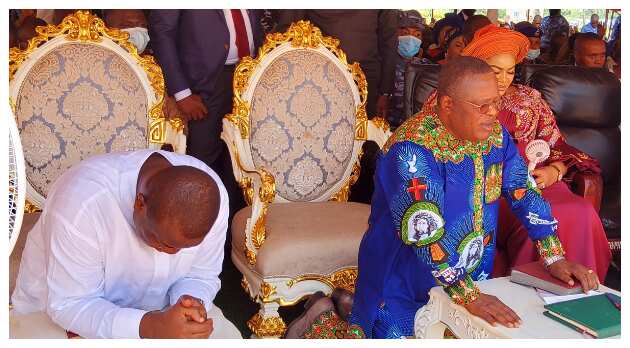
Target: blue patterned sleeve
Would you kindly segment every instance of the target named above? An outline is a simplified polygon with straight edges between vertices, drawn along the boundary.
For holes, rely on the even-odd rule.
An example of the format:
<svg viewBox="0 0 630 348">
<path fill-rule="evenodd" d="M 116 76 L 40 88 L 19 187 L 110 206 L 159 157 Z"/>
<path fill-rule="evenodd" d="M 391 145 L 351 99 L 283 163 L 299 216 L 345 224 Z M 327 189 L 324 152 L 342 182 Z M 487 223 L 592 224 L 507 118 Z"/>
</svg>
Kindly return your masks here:
<svg viewBox="0 0 630 348">
<path fill-rule="evenodd" d="M 556 233 L 557 227 L 557 220 L 552 216 L 550 204 L 542 196 L 540 191 L 537 187 L 534 179 L 528 172 L 527 166 L 518 151 L 511 136 L 503 128 L 504 159 L 502 193 L 513 211 L 528 231 L 529 236 L 536 244 L 539 254 L 547 261 L 565 254 Z"/>
<path fill-rule="evenodd" d="M 429 151 L 413 142 L 403 141 L 394 144 L 380 161 L 376 173 L 383 190 L 397 234 L 403 243 L 413 247 L 419 260 L 430 267 L 437 283 L 443 285 L 446 291 L 456 303 L 467 304 L 478 298 L 479 291 L 464 266 L 458 263 L 459 256 L 447 246 L 453 244 L 448 240 L 449 236 L 446 232 L 443 215 L 444 191 L 443 178 L 434 159 Z"/>
</svg>

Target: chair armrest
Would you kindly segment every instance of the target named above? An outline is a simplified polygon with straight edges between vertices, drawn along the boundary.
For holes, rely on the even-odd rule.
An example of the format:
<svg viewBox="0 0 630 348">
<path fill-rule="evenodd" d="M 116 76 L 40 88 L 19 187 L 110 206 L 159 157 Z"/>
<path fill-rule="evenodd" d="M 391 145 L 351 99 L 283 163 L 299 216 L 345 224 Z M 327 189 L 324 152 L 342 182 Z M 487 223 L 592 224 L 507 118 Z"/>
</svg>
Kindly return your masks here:
<svg viewBox="0 0 630 348">
<path fill-rule="evenodd" d="M 583 197 L 591 202 L 597 213 L 599 213 L 601 205 L 602 196 L 603 192 L 603 180 L 600 174 L 592 174 L 576 173 L 573 178 L 573 191 L 574 193 Z"/>
<path fill-rule="evenodd" d="M 387 121 L 381 117 L 374 117 L 373 119 L 368 121 L 368 136 L 367 140 L 375 141 L 381 149 L 392 134 L 390 127 Z"/>
<path fill-rule="evenodd" d="M 264 243 L 266 236 L 265 222 L 268 208 L 275 198 L 275 179 L 272 174 L 263 168 L 256 168 L 246 163 L 242 159 L 240 155 L 243 151 L 243 141 L 236 126 L 224 118 L 223 123 L 224 128 L 221 137 L 227 144 L 232 162 L 235 177 L 245 192 L 246 199 L 252 207 L 252 212 L 250 217 L 247 221 L 245 231 L 246 236 L 244 248 L 245 255 L 251 265 L 255 265 L 257 252 Z"/>
<path fill-rule="evenodd" d="M 174 118 L 166 120 L 165 125 L 165 130 L 166 134 L 165 139 L 165 144 L 171 144 L 174 152 L 180 154 L 186 154 L 186 136 L 184 133 L 184 123 L 178 118 Z"/>
</svg>

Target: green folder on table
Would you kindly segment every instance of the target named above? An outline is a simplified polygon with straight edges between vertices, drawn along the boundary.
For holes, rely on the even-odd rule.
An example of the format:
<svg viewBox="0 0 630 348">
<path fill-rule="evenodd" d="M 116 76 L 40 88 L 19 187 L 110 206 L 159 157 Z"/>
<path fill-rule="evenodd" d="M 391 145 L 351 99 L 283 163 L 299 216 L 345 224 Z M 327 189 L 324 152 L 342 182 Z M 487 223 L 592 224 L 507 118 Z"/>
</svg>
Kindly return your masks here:
<svg viewBox="0 0 630 348">
<path fill-rule="evenodd" d="M 547 309 L 543 314 L 577 331 L 586 333 L 597 338 L 604 338 L 619 335 L 621 332 L 621 311 L 611 301 L 605 294 L 601 294 L 552 304 L 545 305 L 544 308 Z M 620 303 L 620 297 L 613 294 L 609 294 L 612 298 Z"/>
</svg>

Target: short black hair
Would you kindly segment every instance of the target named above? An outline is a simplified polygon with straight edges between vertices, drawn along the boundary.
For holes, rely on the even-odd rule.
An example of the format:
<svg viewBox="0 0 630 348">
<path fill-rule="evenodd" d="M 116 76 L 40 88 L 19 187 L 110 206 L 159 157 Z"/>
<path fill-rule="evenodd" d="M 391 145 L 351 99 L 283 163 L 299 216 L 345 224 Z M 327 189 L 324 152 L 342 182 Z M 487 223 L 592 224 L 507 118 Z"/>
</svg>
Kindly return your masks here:
<svg viewBox="0 0 630 348">
<path fill-rule="evenodd" d="M 578 51 L 582 44 L 591 41 L 603 42 L 605 45 L 605 41 L 600 38 L 597 34 L 589 32 L 590 33 L 577 33 L 575 34 L 575 38 L 572 40 L 574 41 L 572 49 L 575 51 Z"/>
<path fill-rule="evenodd" d="M 549 15 L 552 16 L 556 16 L 561 14 L 561 10 L 559 9 L 550 9 L 549 11 Z"/>
<path fill-rule="evenodd" d="M 451 96 L 451 97 L 460 95 L 466 83 L 471 77 L 486 74 L 492 74 L 494 73 L 490 66 L 483 60 L 475 57 L 467 56 L 459 56 L 449 60 L 441 69 L 438 79 L 438 86 L 437 90 L 439 96 Z"/>
<path fill-rule="evenodd" d="M 463 29 L 463 33 L 467 42 L 471 42 L 474 37 L 475 32 L 480 29 L 492 23 L 487 16 L 481 15 L 474 15 L 470 17 L 465 23 Z"/>
<path fill-rule="evenodd" d="M 182 227 L 183 234 L 189 238 L 197 238 L 205 236 L 209 231 L 217 218 L 221 202 L 219 189 L 212 177 L 202 170 L 189 166 L 172 166 L 160 171 L 150 178 L 147 184 L 145 197 L 147 206 L 148 217 L 155 222 L 167 217 L 175 220 L 178 225 Z"/>
</svg>

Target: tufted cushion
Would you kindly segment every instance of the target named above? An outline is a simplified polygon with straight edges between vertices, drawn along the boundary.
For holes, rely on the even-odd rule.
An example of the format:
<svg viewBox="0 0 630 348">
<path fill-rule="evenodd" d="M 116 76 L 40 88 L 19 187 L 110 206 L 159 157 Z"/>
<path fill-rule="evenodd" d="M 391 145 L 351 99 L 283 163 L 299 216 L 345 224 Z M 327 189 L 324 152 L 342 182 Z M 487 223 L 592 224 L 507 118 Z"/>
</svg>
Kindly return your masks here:
<svg viewBox="0 0 630 348">
<path fill-rule="evenodd" d="M 293 278 L 306 273 L 328 274 L 342 267 L 357 266 L 357 260 L 359 245 L 364 233 L 367 229 L 370 206 L 360 203 L 320 202 L 322 203 L 282 203 L 272 204 L 269 208 L 266 223 L 266 240 L 259 251 L 254 271 L 264 276 L 284 276 Z M 236 249 L 234 254 L 244 259 L 245 227 L 247 218 L 251 217 L 251 206 L 238 211 L 233 220 L 232 227 L 232 246 Z"/>
<path fill-rule="evenodd" d="M 253 92 L 250 117 L 251 127 L 250 141 L 253 160 L 256 167 L 264 167 L 272 173 L 276 180 L 277 194 L 290 201 L 308 201 L 316 199 L 342 179 L 345 171 L 350 164 L 354 141 L 354 128 L 356 107 L 352 92 L 355 86 L 350 84 L 340 69 L 329 58 L 313 50 L 299 49 L 282 54 L 271 62 L 262 74 Z"/>
<path fill-rule="evenodd" d="M 129 65 L 112 50 L 92 44 L 69 43 L 57 47 L 42 57 L 27 73 L 16 97 L 16 112 L 26 163 L 26 173 L 30 183 L 39 194 L 46 198 L 49 185 L 68 168 L 86 157 L 105 153 L 140 149 L 148 147 L 147 134 L 148 125 L 147 110 L 147 95 L 139 79 Z"/>
</svg>

